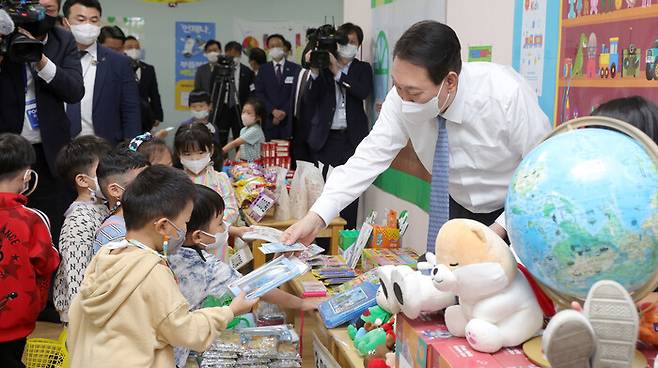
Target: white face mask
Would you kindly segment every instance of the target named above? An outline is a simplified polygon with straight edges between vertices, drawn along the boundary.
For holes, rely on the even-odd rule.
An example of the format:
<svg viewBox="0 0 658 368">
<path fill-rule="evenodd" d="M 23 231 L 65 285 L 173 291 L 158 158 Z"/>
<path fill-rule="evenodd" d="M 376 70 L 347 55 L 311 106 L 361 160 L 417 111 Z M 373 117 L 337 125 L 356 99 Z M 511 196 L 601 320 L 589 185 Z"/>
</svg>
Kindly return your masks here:
<svg viewBox="0 0 658 368">
<path fill-rule="evenodd" d="M 202 120 L 206 119 L 209 115 L 209 111 L 207 110 L 191 110 L 190 113 L 193 118 L 197 120 Z"/>
<path fill-rule="evenodd" d="M 70 29 L 77 43 L 81 44 L 86 46 L 91 45 L 96 41 L 100 33 L 100 26 L 87 23 L 83 24 L 71 25 Z"/>
<path fill-rule="evenodd" d="M 253 125 L 256 121 L 255 116 L 251 114 L 243 113 L 241 116 L 242 121 L 243 125 L 247 127 Z"/>
<path fill-rule="evenodd" d="M 210 153 L 203 154 L 203 158 L 195 160 L 190 160 L 181 158 L 181 164 L 188 170 L 196 175 L 198 175 L 209 165 L 211 161 L 210 157 Z"/>
<path fill-rule="evenodd" d="M 279 47 L 276 47 L 269 49 L 269 54 L 272 58 L 272 59 L 276 61 L 280 61 L 285 55 L 283 48 Z"/>
<path fill-rule="evenodd" d="M 215 51 L 207 53 L 205 55 L 207 59 L 210 63 L 215 63 L 217 62 L 220 55 L 220 53 Z"/>
<path fill-rule="evenodd" d="M 141 50 L 139 49 L 127 49 L 129 50 L 125 50 L 125 52 L 126 56 L 127 56 L 133 60 L 140 60 L 141 58 Z"/>
<path fill-rule="evenodd" d="M 105 200 L 106 198 L 102 192 L 97 177 L 93 177 L 85 175 L 86 176 L 93 181 L 95 185 L 95 189 L 89 188 L 87 189 L 90 191 L 92 199 L 94 202 L 98 199 Z"/>
<path fill-rule="evenodd" d="M 449 92 L 445 101 L 440 108 L 438 104 L 438 99 L 444 86 L 445 80 L 444 79 L 436 96 L 426 103 L 417 103 L 409 101 L 402 101 L 402 112 L 415 121 L 426 121 L 437 117 L 447 107 L 450 96 Z"/>
<path fill-rule="evenodd" d="M 205 247 L 207 251 L 216 254 L 217 256 L 222 262 L 225 261 L 226 255 L 226 247 L 228 242 L 229 234 L 228 230 L 230 225 L 224 221 L 224 232 L 219 232 L 213 235 L 205 232 L 202 232 L 210 237 L 214 237 L 215 241 L 210 244 L 200 243 Z"/>
<path fill-rule="evenodd" d="M 343 45 L 338 45 L 338 50 L 337 48 L 338 53 L 342 58 L 349 59 L 354 59 L 358 51 L 358 46 L 353 45 L 348 43 L 349 44 Z"/>
<path fill-rule="evenodd" d="M 38 174 L 35 170 L 30 169 L 25 172 L 23 180 L 24 182 L 23 191 L 22 189 L 21 194 L 25 196 L 29 196 L 31 194 L 36 190 L 38 183 Z M 35 177 L 35 182 L 33 187 L 30 187 L 30 184 L 32 173 Z"/>
</svg>

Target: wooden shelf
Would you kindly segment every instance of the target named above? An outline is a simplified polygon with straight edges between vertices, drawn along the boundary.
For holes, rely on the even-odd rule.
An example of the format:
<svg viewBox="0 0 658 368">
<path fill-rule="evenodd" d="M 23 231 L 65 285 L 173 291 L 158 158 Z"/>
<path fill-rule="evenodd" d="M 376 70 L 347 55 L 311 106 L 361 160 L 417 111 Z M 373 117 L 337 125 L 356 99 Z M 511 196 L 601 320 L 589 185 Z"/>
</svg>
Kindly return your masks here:
<svg viewBox="0 0 658 368">
<path fill-rule="evenodd" d="M 654 4 L 649 7 L 643 7 L 623 8 L 627 5 L 624 3 L 622 9 L 604 13 L 599 12 L 597 15 L 589 15 L 573 18 L 575 19 L 562 19 L 562 27 L 566 28 L 570 28 L 591 25 L 633 20 L 637 20 L 658 17 L 658 4 Z"/>
<path fill-rule="evenodd" d="M 570 85 L 571 87 L 600 88 L 658 88 L 658 81 L 654 80 L 647 80 L 644 76 L 644 70 L 640 78 L 621 78 L 617 77 L 614 79 L 603 79 L 599 78 L 593 79 L 575 79 L 571 80 Z M 560 79 L 559 82 L 559 87 L 567 87 L 567 81 Z"/>
</svg>

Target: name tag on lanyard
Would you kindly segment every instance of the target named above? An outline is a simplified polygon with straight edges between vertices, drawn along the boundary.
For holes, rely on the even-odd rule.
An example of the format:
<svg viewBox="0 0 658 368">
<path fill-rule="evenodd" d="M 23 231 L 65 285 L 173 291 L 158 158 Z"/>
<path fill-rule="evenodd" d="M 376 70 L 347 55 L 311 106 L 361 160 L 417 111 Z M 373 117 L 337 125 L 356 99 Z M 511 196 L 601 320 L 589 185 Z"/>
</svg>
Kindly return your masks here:
<svg viewBox="0 0 658 368">
<path fill-rule="evenodd" d="M 36 79 L 35 74 L 30 66 L 26 63 L 24 70 L 25 94 L 25 113 L 29 123 L 31 129 L 35 130 L 39 129 L 39 122 L 37 110 L 36 89 Z M 28 87 L 28 72 L 31 73 L 32 81 L 33 91 L 30 91 Z"/>
</svg>

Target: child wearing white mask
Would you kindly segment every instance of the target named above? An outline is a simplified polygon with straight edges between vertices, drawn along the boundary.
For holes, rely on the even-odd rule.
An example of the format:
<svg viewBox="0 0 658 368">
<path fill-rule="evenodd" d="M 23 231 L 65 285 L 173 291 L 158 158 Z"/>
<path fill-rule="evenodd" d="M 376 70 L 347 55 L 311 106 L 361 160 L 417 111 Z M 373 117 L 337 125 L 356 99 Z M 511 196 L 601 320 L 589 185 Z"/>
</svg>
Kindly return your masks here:
<svg viewBox="0 0 658 368">
<path fill-rule="evenodd" d="M 227 244 L 229 227 L 236 230 L 236 234 L 240 236 L 250 228 L 234 228 L 224 222 L 224 202 L 221 196 L 212 190 L 202 185 L 198 185 L 194 201 L 192 213 L 187 224 L 187 231 L 184 244 L 177 252 L 168 256 L 170 267 L 178 279 L 181 292 L 187 300 L 192 311 L 199 309 L 207 297 L 220 297 L 228 292 L 227 284 L 241 277 L 241 274 L 220 258 L 212 255 L 219 249 L 221 255 Z M 317 308 L 317 302 L 310 302 L 277 289 L 263 295 L 262 300 L 278 305 L 286 309 L 312 310 Z M 186 366 L 189 350 L 178 346 L 175 350 L 176 365 L 180 367 Z"/>
<path fill-rule="evenodd" d="M 231 183 L 226 173 L 216 171 L 213 167 L 212 159 L 214 152 L 213 137 L 209 130 L 202 124 L 194 123 L 196 124 L 183 125 L 177 130 L 174 140 L 174 147 L 175 155 L 188 176 L 197 184 L 202 184 L 218 193 L 223 199 L 226 204 L 226 209 L 224 212 L 224 221 L 230 224 L 235 224 L 239 216 L 237 199 Z"/>
<path fill-rule="evenodd" d="M 93 255 L 93 249 L 92 245 L 97 231 L 103 222 L 110 214 L 108 207 L 103 201 L 104 197 L 100 189 L 96 172 L 100 159 L 110 152 L 112 146 L 102 138 L 90 135 L 78 137 L 61 149 L 56 160 L 56 167 L 59 175 L 75 188 L 78 196 L 66 212 L 60 235 L 59 249 L 61 256 L 61 262 L 56 274 L 53 299 L 61 321 L 67 323 L 69 306 L 73 298 L 77 293 L 84 276 L 84 272 Z"/>
<path fill-rule="evenodd" d="M 262 123 L 265 119 L 265 109 L 263 103 L 257 99 L 251 98 L 244 104 L 241 117 L 244 127 L 241 129 L 239 137 L 223 147 L 223 153 L 226 154 L 235 148 L 239 147 L 239 151 L 236 155 L 236 160 L 240 160 L 250 162 L 260 159 L 261 155 L 261 143 L 265 142 L 265 136 L 261 126 Z"/>
</svg>

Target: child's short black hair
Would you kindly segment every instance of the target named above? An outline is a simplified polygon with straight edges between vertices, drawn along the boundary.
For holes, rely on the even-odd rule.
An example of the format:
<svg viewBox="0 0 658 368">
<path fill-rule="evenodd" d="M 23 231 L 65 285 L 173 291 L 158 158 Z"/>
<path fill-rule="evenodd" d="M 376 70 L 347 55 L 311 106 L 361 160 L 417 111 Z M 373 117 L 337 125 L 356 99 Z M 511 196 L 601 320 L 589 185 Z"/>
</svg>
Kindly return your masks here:
<svg viewBox="0 0 658 368">
<path fill-rule="evenodd" d="M 97 177 L 101 187 L 101 190 L 106 197 L 109 196 L 105 189 L 108 179 L 116 175 L 122 175 L 131 170 L 142 168 L 150 166 L 149 162 L 145 156 L 138 152 L 134 152 L 127 149 L 116 148 L 100 159 L 97 171 Z"/>
<path fill-rule="evenodd" d="M 193 212 L 187 225 L 187 232 L 191 233 L 195 231 L 207 229 L 212 219 L 218 216 L 222 216 L 225 208 L 225 204 L 223 198 L 215 191 L 201 184 L 195 184 L 196 188 L 196 194 L 194 200 Z"/>
<path fill-rule="evenodd" d="M 93 135 L 85 135 L 75 139 L 61 149 L 56 158 L 56 169 L 59 176 L 71 184 L 75 184 L 75 177 L 79 174 L 87 172 L 95 160 L 99 160 L 112 150 L 111 144 L 104 139 Z"/>
<path fill-rule="evenodd" d="M 175 152 L 177 156 L 184 152 L 191 152 L 204 151 L 211 152 L 213 149 L 213 137 L 211 132 L 205 125 L 198 123 L 192 123 L 194 124 L 181 125 L 175 134 L 174 143 Z"/>
<path fill-rule="evenodd" d="M 261 100 L 253 97 L 248 99 L 245 103 L 245 105 L 250 105 L 254 108 L 256 120 L 261 124 L 265 122 L 266 120 L 266 114 L 265 107 Z"/>
<path fill-rule="evenodd" d="M 190 106 L 194 103 L 200 103 L 204 102 L 208 104 L 212 103 L 211 102 L 211 97 L 206 91 L 202 90 L 195 90 L 191 92 L 190 93 L 188 97 L 188 106 Z"/>
<path fill-rule="evenodd" d="M 636 127 L 641 130 L 655 142 L 658 144 L 658 105 L 640 96 L 632 96 L 630 97 L 618 98 L 606 102 L 597 107 L 591 114 L 593 116 L 604 116 L 618 119 L 628 123 Z"/>
<path fill-rule="evenodd" d="M 23 137 L 19 135 L 8 133 L 0 134 L 0 180 L 5 180 L 13 177 L 18 171 L 27 169 L 33 165 L 36 161 L 36 154 L 31 144 Z"/>
<path fill-rule="evenodd" d="M 173 221 L 183 210 L 189 202 L 195 201 L 196 185 L 190 180 L 184 172 L 167 166 L 156 165 L 143 170 L 128 187 L 122 198 L 123 214 L 128 231 L 142 228 L 149 223 L 160 218 L 167 218 Z"/>
</svg>

